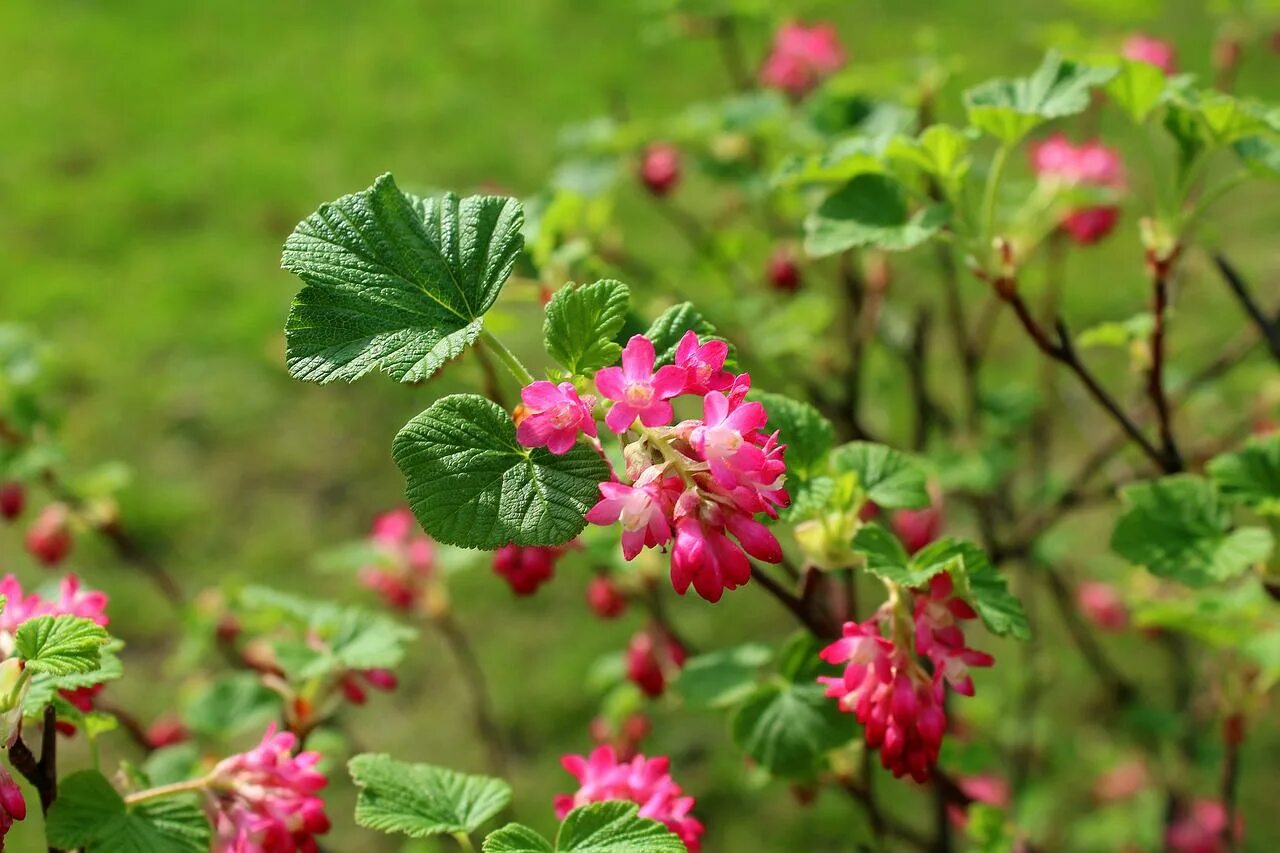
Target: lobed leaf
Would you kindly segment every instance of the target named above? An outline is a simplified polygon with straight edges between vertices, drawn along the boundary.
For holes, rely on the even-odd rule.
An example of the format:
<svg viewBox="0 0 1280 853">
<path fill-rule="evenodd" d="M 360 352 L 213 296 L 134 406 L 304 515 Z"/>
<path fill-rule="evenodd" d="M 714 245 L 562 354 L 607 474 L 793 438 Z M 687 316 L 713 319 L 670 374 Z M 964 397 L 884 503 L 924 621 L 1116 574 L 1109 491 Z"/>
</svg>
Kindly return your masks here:
<svg viewBox="0 0 1280 853">
<path fill-rule="evenodd" d="M 913 213 L 909 210 L 906 191 L 898 181 L 886 174 L 860 174 L 826 198 L 818 208 L 805 219 L 805 250 L 810 256 L 823 257 L 859 247 L 872 246 L 890 251 L 905 251 L 921 244 L 935 234 L 949 220 L 950 210 L 945 204 L 928 205 Z"/>
<path fill-rule="evenodd" d="M 390 173 L 382 175 L 370 188 L 324 205 L 297 226 L 284 245 L 282 268 L 298 275 L 305 283 L 292 305 L 286 324 L 286 362 L 293 377 L 322 383 L 358 379 L 378 368 L 399 382 L 415 382 L 429 377 L 477 338 L 482 317 L 494 303 L 523 246 L 521 207 L 514 199 L 488 196 L 421 198 L 400 191 Z"/>
<path fill-rule="evenodd" d="M 585 527 L 585 513 L 599 499 L 598 485 L 609 478 L 609 468 L 595 451 L 582 443 L 558 457 L 543 448 L 528 450 L 517 443 L 513 421 L 500 406 L 478 395 L 454 395 L 440 399 L 407 423 L 394 440 L 393 456 L 406 479 L 409 504 L 427 533 L 442 543 L 472 548 L 497 548 L 512 542 L 522 545 L 556 545 L 569 541 Z"/>
<path fill-rule="evenodd" d="M 777 776 L 807 777 L 814 773 L 823 755 L 852 739 L 854 728 L 835 703 L 825 697 L 823 688 L 817 684 L 770 683 L 759 687 L 736 710 L 730 724 L 734 743 L 769 772 Z"/>
<path fill-rule="evenodd" d="M 1084 112 L 1090 102 L 1090 90 L 1109 81 L 1116 73 L 1115 68 L 1094 68 L 1064 59 L 1055 52 L 1050 52 L 1036 71 L 1028 77 L 994 79 L 967 90 L 963 96 L 969 119 L 972 124 L 1010 144 L 1017 142 L 1031 130 L 1046 121 Z"/>
<path fill-rule="evenodd" d="M 47 673 L 54 676 L 68 676 L 79 673 L 92 673 L 100 668 L 103 648 L 110 640 L 107 630 L 90 619 L 66 615 L 36 617 L 21 624 L 16 633 L 14 654 L 25 661 L 27 669 L 35 673 Z"/>
<path fill-rule="evenodd" d="M 364 754 L 352 758 L 348 764 L 349 772 L 359 789 L 355 817 L 357 825 L 387 833 L 401 833 L 416 838 L 445 834 L 474 832 L 511 802 L 511 789 L 506 782 L 492 777 L 466 774 L 425 764 L 413 764 L 397 761 L 384 754 Z"/>
<path fill-rule="evenodd" d="M 572 375 L 590 375 L 600 368 L 615 364 L 622 350 L 616 339 L 624 325 L 630 304 L 630 292 L 626 285 L 614 280 L 603 280 L 587 285 L 566 285 L 554 294 L 546 307 L 544 323 L 544 340 L 548 353 Z"/>
<path fill-rule="evenodd" d="M 1248 441 L 1243 449 L 1216 457 L 1208 463 L 1207 470 L 1210 477 L 1217 485 L 1222 496 L 1230 502 L 1242 504 L 1263 515 L 1280 515 L 1280 432 L 1264 436 L 1256 437 Z"/>
<path fill-rule="evenodd" d="M 751 392 L 750 398 L 763 404 L 768 416 L 767 431 L 780 430 L 780 441 L 787 446 L 785 457 L 789 474 L 794 473 L 805 480 L 826 470 L 826 462 L 834 441 L 834 427 L 812 404 L 795 400 L 779 394 L 763 392 Z"/>
<path fill-rule="evenodd" d="M 686 847 L 679 837 L 661 823 L 638 815 L 639 807 L 633 802 L 613 800 L 577 807 L 566 816 L 560 828 L 555 847 L 556 853 L 686 853 Z"/>
<path fill-rule="evenodd" d="M 855 441 L 837 447 L 831 454 L 831 468 L 838 473 L 854 473 L 858 476 L 859 484 L 871 500 L 884 509 L 921 508 L 931 505 L 925 471 L 915 459 L 907 454 L 884 445 L 869 442 Z"/>
</svg>

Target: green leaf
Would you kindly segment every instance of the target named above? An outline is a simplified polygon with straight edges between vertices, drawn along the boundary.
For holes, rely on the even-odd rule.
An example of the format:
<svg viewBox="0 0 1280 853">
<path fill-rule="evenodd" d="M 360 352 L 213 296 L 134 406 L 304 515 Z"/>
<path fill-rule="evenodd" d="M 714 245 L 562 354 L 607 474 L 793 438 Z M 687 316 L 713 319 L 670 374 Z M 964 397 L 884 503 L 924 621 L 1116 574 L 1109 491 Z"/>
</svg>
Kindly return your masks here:
<svg viewBox="0 0 1280 853">
<path fill-rule="evenodd" d="M 975 132 L 943 124 L 935 124 L 924 130 L 918 138 L 898 137 L 891 144 L 888 151 L 890 157 L 910 162 L 935 178 L 945 191 L 948 198 L 955 199 L 961 194 L 961 189 L 971 166 L 970 152 Z"/>
<path fill-rule="evenodd" d="M 926 559 L 920 562 L 912 558 L 895 535 L 877 523 L 869 522 L 860 527 L 853 539 L 852 548 L 864 555 L 866 562 L 865 569 L 880 578 L 910 588 L 916 588 L 925 585 L 930 579 L 948 568 L 947 562 L 927 559 L 931 554 L 928 548 L 919 552 L 926 555 Z"/>
<path fill-rule="evenodd" d="M 1263 528 L 1230 529 L 1228 516 L 1210 482 L 1194 475 L 1180 474 L 1128 486 L 1121 492 L 1128 509 L 1116 523 L 1111 540 L 1112 550 L 1134 563 L 1142 565 L 1154 574 L 1194 586 L 1202 586 L 1237 576 L 1268 557 L 1273 545 L 1272 535 Z"/>
<path fill-rule="evenodd" d="M 1116 75 L 1106 85 L 1106 92 L 1116 104 L 1126 111 L 1135 124 L 1143 124 L 1151 112 L 1161 100 L 1165 91 L 1166 79 L 1162 70 L 1148 63 L 1129 59 L 1121 59 Z"/>
<path fill-rule="evenodd" d="M 209 738 L 225 740 L 251 728 L 256 729 L 277 713 L 280 702 L 279 695 L 264 686 L 256 675 L 249 673 L 233 673 L 221 677 L 195 695 L 184 705 L 183 720 L 192 731 Z"/>
<path fill-rule="evenodd" d="M 946 205 L 939 204 L 927 206 L 913 213 L 909 210 L 906 190 L 894 178 L 880 174 L 864 174 L 856 177 L 826 198 L 805 220 L 805 251 L 812 256 L 823 257 L 857 247 L 872 246 L 891 251 L 905 251 L 919 245 L 936 233 L 948 220 L 950 212 Z"/>
<path fill-rule="evenodd" d="M 772 184 L 776 187 L 793 187 L 820 184 L 842 184 L 861 174 L 868 173 L 879 173 L 884 171 L 883 146 L 876 140 L 862 135 L 837 141 L 828 150 L 815 154 L 791 156 L 784 160 L 772 177 Z"/>
<path fill-rule="evenodd" d="M 972 124 L 1010 144 L 1014 143 L 1043 122 L 1084 112 L 1090 102 L 1090 90 L 1109 81 L 1117 72 L 1112 68 L 1092 68 L 1063 58 L 1051 51 L 1030 77 L 992 80 L 965 91 L 964 98 L 969 120 Z"/>
<path fill-rule="evenodd" d="M 63 676 L 79 673 L 89 673 L 100 669 L 102 648 L 111 640 L 105 629 L 90 619 L 63 615 L 59 616 L 43 616 L 28 620 L 19 626 L 15 639 L 15 654 L 26 662 L 26 668 L 32 672 Z"/>
<path fill-rule="evenodd" d="M 516 200 L 490 196 L 420 198 L 400 191 L 388 173 L 367 189 L 324 205 L 300 223 L 285 243 L 282 266 L 305 281 L 293 303 L 286 325 L 287 365 L 293 377 L 322 383 L 359 379 L 376 368 L 403 383 L 428 378 L 479 336 L 482 317 L 494 303 L 521 250 L 522 211 Z"/>
<path fill-rule="evenodd" d="M 885 509 L 908 508 L 921 508 L 931 505 L 924 468 L 909 455 L 881 444 L 855 441 L 837 447 L 831 454 L 831 468 L 838 473 L 856 473 L 861 487 L 873 502 Z"/>
<path fill-rule="evenodd" d="M 600 368 L 614 364 L 620 355 L 621 346 L 615 341 L 625 322 L 630 303 L 630 292 L 626 285 L 614 280 L 602 280 L 589 285 L 566 285 L 554 294 L 546 307 L 544 326 L 544 339 L 548 353 L 573 375 L 590 375 Z"/>
<path fill-rule="evenodd" d="M 852 738 L 854 731 L 850 718 L 842 714 L 835 702 L 825 697 L 822 685 L 771 683 L 759 687 L 735 712 L 731 724 L 733 741 L 766 770 L 777 776 L 808 777 L 813 773 L 824 755 Z"/>
<path fill-rule="evenodd" d="M 120 679 L 123 675 L 123 667 L 117 653 L 125 646 L 121 641 L 113 639 L 100 649 L 99 665 L 95 670 L 56 675 L 50 672 L 39 672 L 32 677 L 24 699 L 24 716 L 37 717 L 60 690 L 73 690 Z"/>
<path fill-rule="evenodd" d="M 441 543 L 474 548 L 497 548 L 512 542 L 522 545 L 555 545 L 569 541 L 585 527 L 585 513 L 598 499 L 598 485 L 609 478 L 608 468 L 595 451 L 581 443 L 559 457 L 542 448 L 530 450 L 519 446 L 512 420 L 499 405 L 476 395 L 454 395 L 440 399 L 413 419 L 400 431 L 393 444 L 393 457 L 407 479 L 407 496 L 417 518 L 427 532 Z"/>
<path fill-rule="evenodd" d="M 763 392 L 751 392 L 750 399 L 760 402 L 764 407 L 768 416 L 767 431 L 780 430 L 780 442 L 787 446 L 785 455 L 788 473 L 806 479 L 826 471 L 826 461 L 834 441 L 834 429 L 830 422 L 812 405 L 778 394 Z"/>
<path fill-rule="evenodd" d="M 696 656 L 685 663 L 674 684 L 674 689 L 687 705 L 696 708 L 717 708 L 730 706 L 752 691 L 756 684 L 760 668 L 770 660 L 772 653 L 768 646 L 756 642 Z"/>
<path fill-rule="evenodd" d="M 1252 136 L 1241 139 L 1234 143 L 1233 149 L 1250 171 L 1259 176 L 1272 179 L 1280 178 L 1280 141 L 1272 137 Z"/>
<path fill-rule="evenodd" d="M 656 355 L 656 368 L 673 362 L 679 342 L 686 332 L 692 330 L 698 334 L 700 343 L 704 344 L 711 339 L 725 340 L 716 333 L 716 328 L 688 301 L 673 306 L 665 311 L 654 321 L 645 334 L 654 344 Z M 731 349 L 730 360 L 734 356 Z"/>
<path fill-rule="evenodd" d="M 1154 324 L 1153 314 L 1143 312 L 1123 321 L 1105 322 L 1084 330 L 1077 337 L 1077 345 L 1082 348 L 1099 347 L 1126 347 L 1137 341 L 1144 341 L 1148 339 Z"/>
<path fill-rule="evenodd" d="M 484 840 L 482 847 L 483 853 L 555 853 L 552 844 L 536 831 L 522 824 L 512 823 L 489 834 Z"/>
<path fill-rule="evenodd" d="M 503 780 L 479 775 L 470 775 L 430 765 L 399 762 L 384 754 L 363 754 L 351 759 L 347 767 L 359 790 L 355 818 L 359 826 L 387 833 L 401 833 L 417 838 L 453 833 L 472 833 L 506 806 L 512 797 L 510 787 Z"/>
<path fill-rule="evenodd" d="M 638 816 L 639 807 L 631 802 L 614 800 L 580 806 L 569 813 L 560 827 L 555 848 L 558 853 L 686 853 L 685 844 L 662 823 Z"/>
<path fill-rule="evenodd" d="M 60 781 L 58 795 L 49 812 L 45 829 L 49 846 L 64 849 L 84 848 L 89 853 L 149 853 L 161 850 L 177 853 L 200 853 L 209 849 L 211 831 L 203 812 L 190 798 L 174 798 L 143 804 L 128 810 L 122 797 L 100 772 L 88 770 L 71 774 Z"/>
<path fill-rule="evenodd" d="M 1242 504 L 1263 515 L 1280 515 L 1280 432 L 1250 439 L 1241 451 L 1217 456 L 1207 464 L 1209 477 L 1216 483 L 1223 498 L 1230 502 Z"/>
<path fill-rule="evenodd" d="M 999 636 L 1010 636 L 1024 640 L 1031 639 L 1030 623 L 1019 600 L 1009 591 L 1004 575 L 992 564 L 982 549 L 968 541 L 945 538 L 921 550 L 915 556 L 918 561 L 947 561 L 947 569 L 952 575 L 958 593 L 971 603 L 989 631 Z"/>
</svg>

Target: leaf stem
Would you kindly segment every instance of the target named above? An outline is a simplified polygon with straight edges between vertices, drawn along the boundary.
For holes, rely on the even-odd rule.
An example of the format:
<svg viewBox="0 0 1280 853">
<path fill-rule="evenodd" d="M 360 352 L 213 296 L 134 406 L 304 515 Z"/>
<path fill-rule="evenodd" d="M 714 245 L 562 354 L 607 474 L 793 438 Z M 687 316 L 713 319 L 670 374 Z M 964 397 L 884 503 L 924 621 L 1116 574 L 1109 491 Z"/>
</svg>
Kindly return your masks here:
<svg viewBox="0 0 1280 853">
<path fill-rule="evenodd" d="M 453 836 L 461 848 L 469 853 L 474 853 L 475 847 L 468 834 L 463 832 L 453 833 Z"/>
<path fill-rule="evenodd" d="M 1013 147 L 1009 142 L 1002 142 L 995 154 L 984 191 L 981 221 L 983 228 L 983 236 L 988 242 L 995 237 L 995 210 L 998 188 L 1006 168 L 1009 155 Z"/>
<path fill-rule="evenodd" d="M 522 386 L 527 386 L 535 381 L 534 377 L 517 357 L 494 335 L 485 328 L 481 333 L 481 338 L 493 351 Z"/>
<path fill-rule="evenodd" d="M 208 776 L 195 779 L 158 786 L 129 794 L 124 798 L 126 804 L 130 806 L 153 800 L 190 793 L 200 792 L 206 789 L 209 784 Z"/>
</svg>

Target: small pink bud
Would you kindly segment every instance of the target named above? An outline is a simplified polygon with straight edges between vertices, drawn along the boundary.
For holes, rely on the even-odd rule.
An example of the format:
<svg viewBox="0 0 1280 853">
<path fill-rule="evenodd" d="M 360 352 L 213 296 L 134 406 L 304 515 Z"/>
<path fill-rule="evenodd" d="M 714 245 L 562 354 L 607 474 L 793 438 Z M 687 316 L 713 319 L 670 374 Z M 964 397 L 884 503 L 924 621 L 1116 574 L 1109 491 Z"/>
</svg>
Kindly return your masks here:
<svg viewBox="0 0 1280 853">
<path fill-rule="evenodd" d="M 604 574 L 598 574 L 588 583 L 586 595 L 589 606 L 602 619 L 612 619 L 618 617 L 626 610 L 627 601 L 610 578 Z"/>
<path fill-rule="evenodd" d="M 681 175 L 681 160 L 679 150 L 669 143 L 655 142 L 647 146 L 642 155 L 640 170 L 640 179 L 652 195 L 659 197 L 665 196 L 678 185 Z"/>
<path fill-rule="evenodd" d="M 14 520 L 21 514 L 25 504 L 25 490 L 21 483 L 14 481 L 10 481 L 0 484 L 0 516 L 8 520 Z"/>
<path fill-rule="evenodd" d="M 148 729 L 146 733 L 146 739 L 153 750 L 182 743 L 189 739 L 190 733 L 180 720 L 174 716 L 163 716 L 155 721 Z"/>
<path fill-rule="evenodd" d="M 25 542 L 27 550 L 41 563 L 48 567 L 56 566 L 65 558 L 72 548 L 73 539 L 70 527 L 70 513 L 65 504 L 55 503 L 46 507 L 28 530 Z"/>
<path fill-rule="evenodd" d="M 767 281 L 772 288 L 780 292 L 793 293 L 797 291 L 801 284 L 801 273 L 793 252 L 788 248 L 784 246 L 775 249 L 768 259 L 767 266 Z"/>
<path fill-rule="evenodd" d="M 398 677 L 391 670 L 383 668 L 376 668 L 374 669 L 364 670 L 361 674 L 366 682 L 377 689 L 388 692 L 395 690 L 398 686 Z"/>
<path fill-rule="evenodd" d="M 914 554 L 935 540 L 939 535 L 943 521 L 941 507 L 934 505 L 919 510 L 903 509 L 896 511 L 892 517 L 892 526 L 895 533 L 901 540 L 909 553 Z"/>
<path fill-rule="evenodd" d="M 1128 627 L 1128 611 L 1123 599 L 1112 585 L 1097 581 L 1088 581 L 1080 584 L 1077 590 L 1077 602 L 1082 615 L 1092 623 L 1103 630 L 1111 632 L 1120 632 Z"/>
<path fill-rule="evenodd" d="M 367 694 L 363 687 L 357 682 L 354 676 L 348 674 L 341 679 L 340 686 L 343 694 L 346 699 L 353 704 L 358 705 L 363 705 L 367 700 Z"/>
</svg>

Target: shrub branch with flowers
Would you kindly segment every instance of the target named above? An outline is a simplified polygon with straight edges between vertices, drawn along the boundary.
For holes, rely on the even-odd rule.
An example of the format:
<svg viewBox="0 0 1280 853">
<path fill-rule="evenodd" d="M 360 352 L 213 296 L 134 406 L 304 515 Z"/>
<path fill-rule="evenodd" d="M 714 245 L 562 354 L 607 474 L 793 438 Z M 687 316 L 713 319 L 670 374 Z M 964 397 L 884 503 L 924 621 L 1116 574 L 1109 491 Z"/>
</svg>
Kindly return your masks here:
<svg viewBox="0 0 1280 853">
<path fill-rule="evenodd" d="M 684 35 L 713 35 L 736 93 L 663 123 L 610 116 L 566 135 L 566 159 L 548 191 L 531 197 L 408 193 L 389 174 L 316 210 L 285 241 L 282 266 L 302 280 L 285 325 L 287 370 L 296 378 L 324 384 L 378 373 L 416 388 L 464 358 L 480 391 L 438 397 L 395 435 L 390 454 L 404 477 L 407 506 L 378 516 L 368 536 L 326 557 L 378 597 L 383 609 L 324 602 L 258 586 L 193 599 L 125 533 L 108 486 L 68 482 L 26 380 L 28 351 L 4 337 L 2 514 L 19 518 L 34 487 L 52 497 L 25 537 L 34 558 L 56 568 L 82 533 L 99 534 L 191 620 L 206 652 L 227 666 L 183 716 L 144 727 L 102 693 L 122 673 L 121 644 L 107 633 L 107 598 L 68 574 L 53 591 L 27 592 L 12 574 L 0 581 L 0 703 L 10 764 L 37 792 L 50 850 L 313 851 L 330 827 L 321 741 L 376 691 L 394 690 L 417 626 L 439 634 L 458 663 L 491 776 L 374 752 L 349 759 L 359 827 L 415 838 L 442 836 L 487 853 L 656 853 L 718 849 L 672 759 L 639 751 L 652 726 L 646 702 L 725 713 L 730 742 L 760 774 L 789 782 L 801 802 L 832 788 L 857 807 L 838 849 L 954 849 L 961 831 L 977 849 L 1099 849 L 1034 798 L 1033 778 L 1062 757 L 1034 729 L 1045 657 L 1043 614 L 1021 603 L 1047 596 L 1102 696 L 1095 708 L 1129 756 L 1097 779 L 1096 802 L 1129 804 L 1141 789 L 1158 794 L 1105 843 L 1193 851 L 1235 850 L 1245 830 L 1237 804 L 1241 747 L 1280 673 L 1276 531 L 1280 494 L 1280 435 L 1250 409 L 1243 438 L 1193 407 L 1195 394 L 1235 370 L 1273 371 L 1280 354 L 1280 310 L 1264 305 L 1206 225 L 1216 204 L 1245 182 L 1280 177 L 1280 122 L 1275 108 L 1230 92 L 1242 44 L 1221 52 L 1215 90 L 1177 72 L 1173 49 L 1147 36 L 1069 59 L 1051 51 L 1032 73 L 968 87 L 950 124 L 944 65 L 925 61 L 889 96 L 858 76 L 833 26 L 783 23 L 754 76 L 745 62 L 742 31 L 758 21 L 740 10 L 662 18 Z M 537 828 L 509 820 L 509 734 L 448 592 L 448 573 L 480 549 L 517 596 L 531 596 L 565 564 L 590 564 L 586 602 L 604 620 L 644 610 L 581 751 L 561 760 L 576 789 L 550 794 Z M 1138 205 L 1133 256 L 1149 310 L 1077 332 L 1066 321 L 1067 256 L 1114 238 Z M 1250 328 L 1199 367 L 1174 361 L 1179 291 L 1202 272 L 1221 278 Z M 746 596 L 767 596 L 799 629 L 789 637 L 695 649 L 668 607 L 672 595 L 699 600 L 728 624 Z M 632 255 L 611 222 L 613 198 L 637 186 L 690 244 L 691 267 L 666 273 Z M 1109 547 L 1127 569 L 1121 581 L 1075 580 L 1051 533 L 1083 506 L 1111 507 Z M 1170 697 L 1129 672 L 1099 637 L 1138 628 L 1171 655 Z M 494 320 L 511 293 L 536 296 L 545 358 Z M 98 765 L 97 738 L 120 727 L 148 754 L 110 779 Z M 1116 112 L 1151 146 L 1139 164 L 1085 131 Z M 679 198 L 691 166 L 724 193 L 711 226 Z M 1000 716 L 977 735 L 962 698 L 1013 684 Z M 1002 315 L 1037 368 L 993 363 L 989 346 Z M 58 737 L 81 731 L 94 743 L 94 767 L 68 773 L 58 765 Z M 27 817 L 27 798 L 11 774 L 0 769 L 0 833 Z M 951 387 L 935 378 L 934 313 L 949 326 Z M 883 357 L 903 369 L 877 402 L 867 372 Z M 1097 366 L 1105 347 L 1129 356 L 1136 381 Z M 914 820 L 891 802 L 922 790 L 936 807 Z M 1222 768 L 1208 773 L 1203 756 L 1212 739 Z M 1088 446 L 1061 435 L 1074 417 Z M 1206 701 L 1192 702 L 1199 678 L 1213 682 Z M 1247 403 L 1275 403 L 1251 385 Z M 1161 713 L 1161 728 L 1133 722 Z"/>
</svg>

